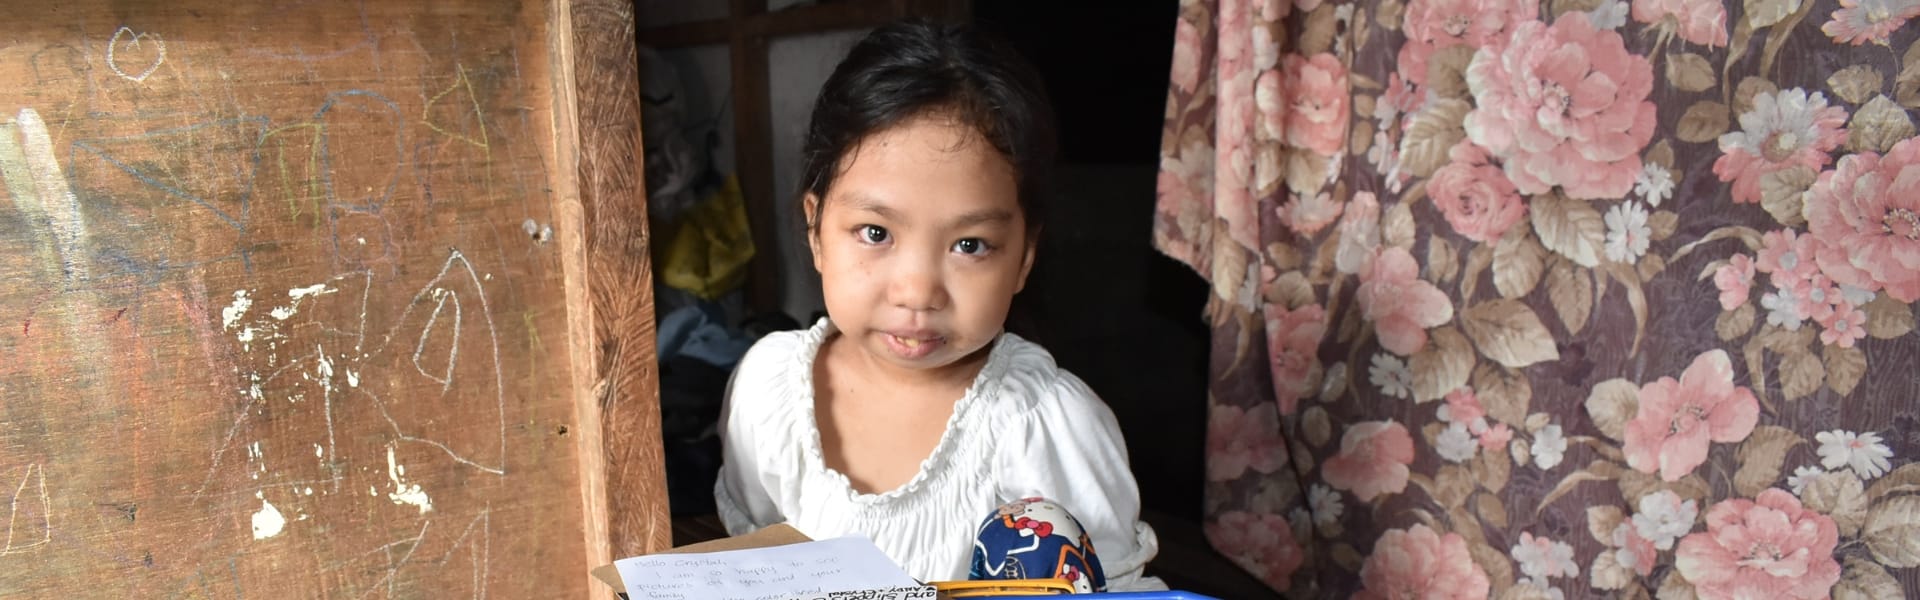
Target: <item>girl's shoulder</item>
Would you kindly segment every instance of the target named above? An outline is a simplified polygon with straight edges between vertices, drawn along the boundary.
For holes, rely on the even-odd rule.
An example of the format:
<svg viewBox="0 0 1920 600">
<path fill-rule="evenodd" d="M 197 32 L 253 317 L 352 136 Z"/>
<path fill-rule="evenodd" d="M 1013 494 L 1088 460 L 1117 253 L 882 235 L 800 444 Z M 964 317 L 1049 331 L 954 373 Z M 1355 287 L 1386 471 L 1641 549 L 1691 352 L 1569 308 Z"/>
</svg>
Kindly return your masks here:
<svg viewBox="0 0 1920 600">
<path fill-rule="evenodd" d="M 741 359 L 731 376 L 727 396 L 737 405 L 743 402 L 756 404 L 765 403 L 774 406 L 787 406 L 794 397 L 811 395 L 812 362 L 827 331 L 824 322 L 808 329 L 771 332 L 755 342 Z"/>
<path fill-rule="evenodd" d="M 1000 355 L 1001 372 L 989 380 L 998 380 L 998 398 L 1023 411 L 1083 411 L 1094 405 L 1105 407 L 1096 394 L 1078 377 L 1058 365 L 1052 354 L 1043 347 L 1012 333 L 1003 333 L 994 352 Z"/>
</svg>

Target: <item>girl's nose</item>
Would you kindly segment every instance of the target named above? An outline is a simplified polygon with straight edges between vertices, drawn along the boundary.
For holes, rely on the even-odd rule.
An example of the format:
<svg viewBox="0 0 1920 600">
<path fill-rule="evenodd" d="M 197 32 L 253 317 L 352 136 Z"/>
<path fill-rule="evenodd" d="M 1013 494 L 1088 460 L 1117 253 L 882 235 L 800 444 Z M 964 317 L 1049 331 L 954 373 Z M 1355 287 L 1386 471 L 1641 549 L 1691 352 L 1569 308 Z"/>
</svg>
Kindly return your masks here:
<svg viewBox="0 0 1920 600">
<path fill-rule="evenodd" d="M 893 306 L 916 312 L 929 312 L 944 309 L 948 301 L 941 270 L 936 259 L 916 259 L 899 261 L 888 286 L 888 300 Z"/>
</svg>

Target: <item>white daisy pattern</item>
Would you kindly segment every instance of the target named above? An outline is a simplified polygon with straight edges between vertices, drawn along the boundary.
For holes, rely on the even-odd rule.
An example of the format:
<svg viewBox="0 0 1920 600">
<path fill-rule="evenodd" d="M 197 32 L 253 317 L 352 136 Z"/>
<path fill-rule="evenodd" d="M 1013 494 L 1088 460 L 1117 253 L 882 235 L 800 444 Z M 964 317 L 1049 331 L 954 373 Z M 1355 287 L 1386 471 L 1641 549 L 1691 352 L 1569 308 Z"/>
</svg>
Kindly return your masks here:
<svg viewBox="0 0 1920 600">
<path fill-rule="evenodd" d="M 1544 470 L 1550 470 L 1562 462 L 1567 445 L 1567 441 L 1562 434 L 1562 428 L 1558 425 L 1548 425 L 1536 433 L 1531 448 L 1531 454 L 1537 467 Z"/>
<path fill-rule="evenodd" d="M 1806 487 L 1822 476 L 1826 474 L 1825 470 L 1818 466 L 1798 466 L 1788 480 L 1788 484 L 1795 495 L 1801 495 Z"/>
<path fill-rule="evenodd" d="M 1671 197 L 1674 187 L 1671 172 L 1666 168 L 1651 162 L 1646 162 L 1641 173 L 1637 178 L 1634 187 L 1635 193 L 1643 197 L 1650 206 L 1657 207 L 1667 199 Z"/>
<path fill-rule="evenodd" d="M 1648 211 L 1638 203 L 1629 201 L 1616 205 L 1609 210 L 1604 219 L 1608 230 L 1606 237 L 1605 251 L 1609 260 L 1620 263 L 1632 263 L 1645 254 L 1649 247 L 1651 231 L 1648 222 Z"/>
<path fill-rule="evenodd" d="M 1443 458 L 1452 462 L 1464 462 L 1473 458 L 1479 446 L 1468 430 L 1466 425 L 1462 423 L 1453 423 L 1436 436 L 1434 443 L 1436 452 Z"/>
<path fill-rule="evenodd" d="M 1369 370 L 1370 380 L 1385 395 L 1398 398 L 1411 398 L 1412 374 L 1406 363 L 1397 357 L 1387 353 L 1379 353 L 1374 356 Z"/>
<path fill-rule="evenodd" d="M 1761 298 L 1761 306 L 1769 311 L 1767 315 L 1767 322 L 1772 325 L 1796 332 L 1804 322 L 1806 317 L 1800 313 L 1798 300 L 1789 292 L 1776 290 L 1765 294 Z"/>
<path fill-rule="evenodd" d="M 1849 468 L 1864 480 L 1878 477 L 1890 470 L 1893 453 L 1875 432 L 1856 433 L 1844 430 L 1832 430 L 1816 434 L 1816 439 L 1820 444 L 1817 453 L 1822 459 L 1822 466 L 1831 470 L 1837 470 L 1843 467 Z"/>
<path fill-rule="evenodd" d="M 1309 502 L 1311 509 L 1313 523 L 1317 526 L 1322 527 L 1330 526 L 1338 521 L 1344 512 L 1344 506 L 1340 494 L 1325 485 L 1319 484 L 1314 484 L 1309 491 Z"/>
<path fill-rule="evenodd" d="M 1519 543 L 1511 547 L 1511 555 L 1520 566 L 1522 572 L 1544 589 L 1552 587 L 1545 580 L 1555 577 L 1573 577 L 1578 575 L 1579 569 L 1573 558 L 1573 549 L 1569 544 L 1552 540 L 1545 537 L 1537 537 L 1528 532 L 1522 532 Z"/>
<path fill-rule="evenodd" d="M 1660 550 L 1671 550 L 1679 538 L 1690 532 L 1699 513 L 1695 500 L 1683 499 L 1671 490 L 1663 490 L 1641 498 L 1638 504 L 1639 512 L 1633 516 L 1632 521 L 1636 531 L 1641 537 L 1650 541 Z"/>
</svg>

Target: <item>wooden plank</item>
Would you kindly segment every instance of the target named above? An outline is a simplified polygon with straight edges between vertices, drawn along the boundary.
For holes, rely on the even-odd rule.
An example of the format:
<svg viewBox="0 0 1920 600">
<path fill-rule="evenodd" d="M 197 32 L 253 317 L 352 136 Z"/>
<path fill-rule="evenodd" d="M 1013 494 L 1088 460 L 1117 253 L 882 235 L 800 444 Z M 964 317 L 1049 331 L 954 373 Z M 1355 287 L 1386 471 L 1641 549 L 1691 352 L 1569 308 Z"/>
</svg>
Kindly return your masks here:
<svg viewBox="0 0 1920 600">
<path fill-rule="evenodd" d="M 572 94 L 577 125 L 555 130 L 579 132 L 575 163 L 577 203 L 570 203 L 569 215 L 577 209 L 583 235 L 569 243 L 569 314 L 576 317 L 571 327 L 578 409 L 583 479 L 582 496 L 587 505 L 589 550 L 596 539 L 593 529 L 602 527 L 612 555 L 592 556 L 590 562 L 603 565 L 611 559 L 664 550 L 671 546 L 658 401 L 658 383 L 642 148 L 632 6 L 629 0 L 556 0 L 568 14 L 572 58 L 561 71 L 568 80 L 556 83 L 556 97 Z"/>
<path fill-rule="evenodd" d="M 774 12 L 764 12 L 764 2 L 757 3 L 739 18 L 714 19 L 643 29 L 637 35 L 641 43 L 659 49 L 728 43 L 738 34 L 753 37 L 775 38 L 811 33 L 874 27 L 906 14 L 904 0 L 849 0 L 840 2 L 798 6 Z"/>
<path fill-rule="evenodd" d="M 752 34 L 743 27 L 733 29 L 731 41 L 732 108 L 734 112 L 736 168 L 747 207 L 756 253 L 750 267 L 747 293 L 749 306 L 758 312 L 777 310 L 779 301 L 778 256 L 780 249 L 776 232 L 779 222 L 774 211 L 783 204 L 777 200 L 784 192 L 772 188 L 771 118 L 767 38 Z M 731 19 L 738 23 L 747 23 L 764 14 L 765 0 L 730 0 Z"/>
<path fill-rule="evenodd" d="M 656 436 L 647 455 L 651 354 L 640 185 L 631 38 L 607 23 L 631 14 L 618 0 L 536 0 L 243 3 L 220 0 L 71 0 L 17 12 L 0 47 L 0 370 L 0 516 L 0 597 L 579 597 L 597 593 L 586 577 L 589 554 L 609 557 L 608 539 L 654 548 L 666 534 Z M 637 535 L 623 516 L 656 514 L 660 532 Z M 557 80 L 583 79 L 582 96 L 556 104 Z M 614 524 L 582 534 L 590 511 L 610 514 Z M 611 445 L 615 455 L 600 468 L 582 450 Z M 588 355 L 576 361 L 568 343 L 585 341 Z"/>
</svg>

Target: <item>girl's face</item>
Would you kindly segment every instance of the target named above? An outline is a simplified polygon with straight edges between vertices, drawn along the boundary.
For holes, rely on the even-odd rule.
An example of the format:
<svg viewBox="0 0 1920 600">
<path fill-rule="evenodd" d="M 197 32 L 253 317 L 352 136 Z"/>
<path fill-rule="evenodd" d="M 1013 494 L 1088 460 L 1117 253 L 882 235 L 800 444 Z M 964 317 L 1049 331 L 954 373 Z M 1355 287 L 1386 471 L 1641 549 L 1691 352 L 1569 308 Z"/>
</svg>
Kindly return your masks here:
<svg viewBox="0 0 1920 600">
<path fill-rule="evenodd" d="M 1013 294 L 1022 289 L 1033 260 L 1033 245 L 1017 195 L 1016 177 L 1010 163 L 970 127 L 936 115 L 916 118 L 869 136 L 849 152 L 826 198 L 806 197 L 807 215 L 815 215 L 816 203 L 825 201 L 810 241 L 815 268 L 821 273 L 827 311 L 844 336 L 882 364 L 918 370 L 951 366 L 987 346 L 1002 330 Z"/>
</svg>

